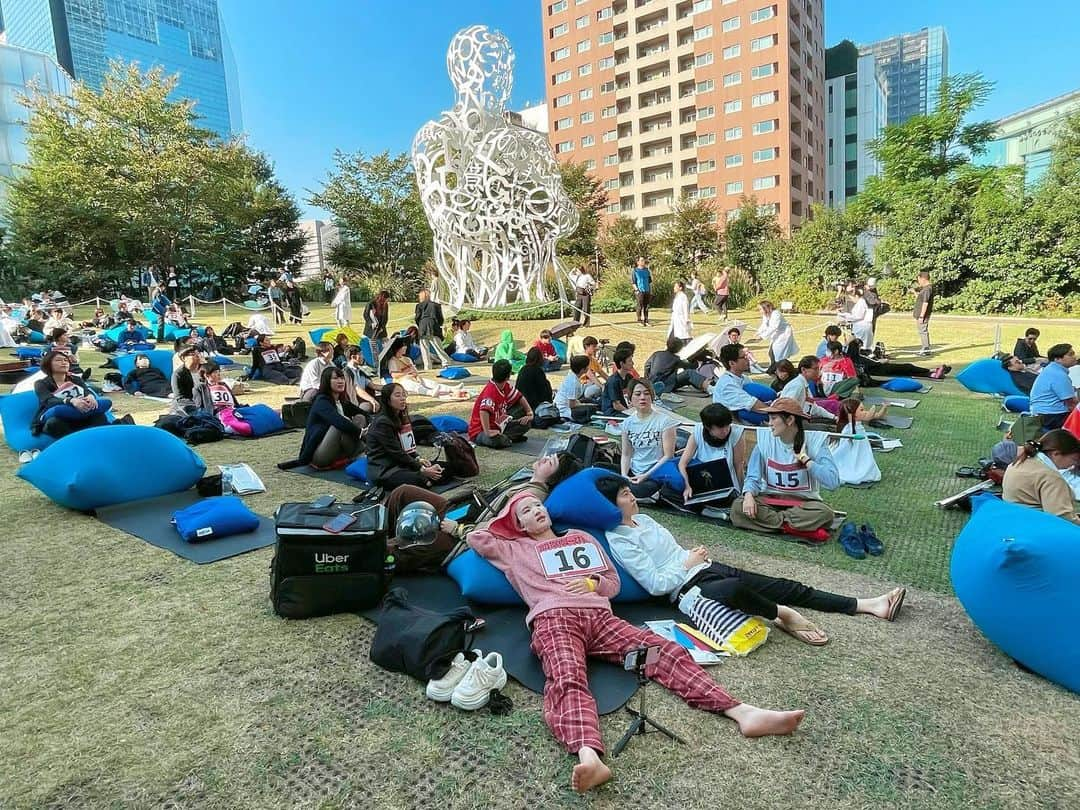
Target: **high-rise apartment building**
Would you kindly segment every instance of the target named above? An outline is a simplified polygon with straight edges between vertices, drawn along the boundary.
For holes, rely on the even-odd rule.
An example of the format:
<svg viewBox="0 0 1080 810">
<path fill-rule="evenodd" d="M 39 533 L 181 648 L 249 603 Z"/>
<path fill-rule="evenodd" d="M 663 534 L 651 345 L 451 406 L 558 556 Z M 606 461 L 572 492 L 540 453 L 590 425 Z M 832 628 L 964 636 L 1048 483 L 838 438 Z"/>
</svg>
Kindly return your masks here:
<svg viewBox="0 0 1080 810">
<path fill-rule="evenodd" d="M 872 54 L 860 55 L 857 47 L 848 40 L 826 50 L 825 62 L 826 128 L 826 202 L 831 207 L 844 208 L 849 200 L 864 188 L 867 179 L 880 173 L 880 164 L 868 150 L 869 143 L 880 136 L 886 123 L 887 111 L 886 79 Z"/>
<path fill-rule="evenodd" d="M 110 59 L 138 62 L 144 70 L 159 65 L 169 74 L 180 74 L 175 96 L 196 102 L 195 110 L 206 127 L 226 136 L 242 129 L 235 64 L 216 0 L 3 0 L 3 16 L 7 43 L 49 54 L 74 78 L 94 88 L 101 87 Z"/>
<path fill-rule="evenodd" d="M 559 161 L 583 162 L 608 190 L 608 214 L 631 216 L 648 231 L 658 231 L 681 197 L 702 198 L 713 201 L 721 217 L 733 215 L 744 196 L 775 212 L 785 230 L 805 220 L 811 203 L 825 199 L 823 0 L 542 0 L 550 139 Z"/>
<path fill-rule="evenodd" d="M 886 80 L 888 99 L 887 123 L 891 125 L 904 123 L 913 116 L 927 114 L 936 108 L 938 88 L 942 79 L 948 75 L 948 38 L 942 26 L 924 28 L 917 32 L 899 35 L 861 46 L 860 55 L 873 55 Z"/>
</svg>

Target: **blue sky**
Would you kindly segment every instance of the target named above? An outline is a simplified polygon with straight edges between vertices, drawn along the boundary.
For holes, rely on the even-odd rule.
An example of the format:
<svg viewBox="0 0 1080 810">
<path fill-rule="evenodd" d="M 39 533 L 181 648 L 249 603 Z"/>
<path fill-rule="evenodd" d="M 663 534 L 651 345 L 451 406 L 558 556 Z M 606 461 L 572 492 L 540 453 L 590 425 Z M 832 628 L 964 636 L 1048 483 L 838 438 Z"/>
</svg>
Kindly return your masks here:
<svg viewBox="0 0 1080 810">
<path fill-rule="evenodd" d="M 238 63 L 245 130 L 251 145 L 269 154 L 283 183 L 295 194 L 306 216 L 322 215 L 305 201 L 326 176 L 334 149 L 370 153 L 407 151 L 418 127 L 452 103 L 453 97 L 445 69 L 445 50 L 455 31 L 478 22 L 506 33 L 516 52 L 513 107 L 544 99 L 540 0 L 306 0 L 219 0 Z M 860 43 L 931 25 L 945 25 L 950 42 L 950 73 L 979 70 L 996 83 L 994 95 L 983 111 L 986 118 L 996 118 L 1080 87 L 1080 19 L 1074 0 L 1047 0 L 1030 6 L 1004 0 L 905 0 L 901 3 L 864 0 L 826 0 L 826 46 L 848 38 Z"/>
</svg>

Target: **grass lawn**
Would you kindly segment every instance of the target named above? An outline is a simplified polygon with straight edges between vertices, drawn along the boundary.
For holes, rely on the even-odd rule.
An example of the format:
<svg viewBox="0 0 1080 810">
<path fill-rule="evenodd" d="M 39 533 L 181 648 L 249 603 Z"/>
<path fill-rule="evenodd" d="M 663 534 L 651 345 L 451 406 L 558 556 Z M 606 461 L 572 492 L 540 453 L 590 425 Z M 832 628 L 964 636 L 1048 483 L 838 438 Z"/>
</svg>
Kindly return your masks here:
<svg viewBox="0 0 1080 810">
<path fill-rule="evenodd" d="M 895 625 L 863 617 L 813 616 L 833 638 L 824 649 L 809 648 L 778 632 L 748 659 L 725 661 L 713 674 L 737 696 L 762 706 L 807 709 L 807 719 L 794 737 L 744 741 L 731 723 L 690 709 L 659 687 L 649 687 L 657 719 L 690 739 L 683 747 L 656 736 L 635 740 L 614 763 L 616 780 L 585 800 L 568 790 L 570 761 L 543 725 L 541 698 L 511 683 L 512 715 L 466 714 L 426 701 L 421 684 L 376 668 L 367 658 L 374 627 L 353 615 L 290 623 L 274 616 L 268 604 L 270 548 L 208 566 L 197 566 L 53 504 L 14 476 L 15 458 L 4 454 L 0 499 L 8 529 L 2 536 L 1 680 L 1 807 L 537 807 L 806 807 L 815 808 L 1080 806 L 1080 698 L 1016 667 L 974 628 L 950 591 L 947 559 L 964 515 L 935 509 L 932 501 L 965 485 L 953 471 L 985 454 L 996 439 L 997 404 L 946 380 L 920 399 L 914 430 L 894 432 L 905 448 L 876 457 L 886 480 L 869 490 L 840 489 L 829 501 L 875 527 L 887 546 L 883 557 L 854 562 L 833 543 L 817 549 L 661 514 L 685 545 L 707 544 L 717 559 L 845 593 L 873 596 L 899 583 L 911 589 L 903 615 Z M 280 501 L 313 498 L 328 491 L 318 480 L 277 471 L 275 462 L 295 455 L 298 433 L 251 442 L 226 441 L 197 448 L 209 465 L 247 460 L 270 489 L 248 502 L 268 516 Z M 956 365 L 989 354 L 994 341 L 994 321 L 934 319 L 930 331 L 945 361 Z M 664 327 L 638 328 L 631 315 L 601 316 L 590 333 L 638 343 L 638 367 L 663 338 Z M 901 356 L 917 341 L 911 320 L 899 312 L 879 323 L 879 337 Z M 480 448 L 483 481 L 494 481 L 530 459 Z M 476 340 L 492 344 L 505 326 L 530 343 L 542 324 L 477 322 Z M 801 345 L 812 352 L 826 318 L 795 315 Z M 117 407 L 150 424 L 160 406 L 116 394 Z M 1068 323 L 1043 323 L 1042 349 L 1076 332 Z M 245 400 L 280 405 L 289 390 L 259 385 Z M 601 721 L 605 739 L 612 745 L 629 718 L 618 712 Z M 218 326 L 241 316 L 209 309 L 198 314 Z M 416 412 L 468 408 L 416 402 Z M 1003 341 L 1009 349 L 1022 324 L 1004 327 Z M 412 306 L 394 305 L 392 318 L 406 319 Z M 326 308 L 316 308 L 314 323 L 328 323 Z M 100 366 L 99 356 L 86 353 L 83 365 Z M 329 486 L 341 498 L 354 493 Z"/>
</svg>

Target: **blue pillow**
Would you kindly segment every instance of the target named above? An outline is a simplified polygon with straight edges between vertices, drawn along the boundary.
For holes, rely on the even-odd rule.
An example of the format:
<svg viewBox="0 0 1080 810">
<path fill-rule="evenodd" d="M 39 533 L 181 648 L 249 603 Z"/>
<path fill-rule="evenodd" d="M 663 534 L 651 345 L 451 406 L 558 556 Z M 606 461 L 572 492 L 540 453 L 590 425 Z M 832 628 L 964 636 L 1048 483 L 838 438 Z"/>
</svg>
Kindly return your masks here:
<svg viewBox="0 0 1080 810">
<path fill-rule="evenodd" d="M 173 363 L 174 351 L 167 349 L 155 349 L 145 352 L 130 352 L 118 354 L 114 359 L 114 364 L 123 379 L 135 368 L 136 354 L 146 354 L 150 361 L 151 366 L 161 372 L 169 381 L 173 372 Z"/>
<path fill-rule="evenodd" d="M 47 342 L 44 335 L 42 332 L 31 330 L 29 334 L 29 342 L 36 344 L 43 344 Z"/>
<path fill-rule="evenodd" d="M 32 360 L 39 359 L 45 354 L 45 349 L 36 347 L 20 346 L 15 348 L 15 355 L 18 359 L 25 360 Z"/>
<path fill-rule="evenodd" d="M 252 436 L 257 438 L 286 429 L 286 426 L 278 412 L 263 403 L 236 408 L 235 413 L 252 427 Z"/>
<path fill-rule="evenodd" d="M 447 574 L 457 582 L 464 596 L 479 603 L 502 605 L 519 605 L 523 602 L 501 571 L 473 550 L 469 549 L 454 559 L 447 568 Z M 620 578 L 620 592 L 611 600 L 615 602 L 635 602 L 652 598 L 618 563 L 611 560 Z M 595 538 L 610 558 L 610 548 L 603 531 L 585 530 Z M 556 525 L 556 530 L 561 532 L 570 527 Z"/>
<path fill-rule="evenodd" d="M 771 387 L 757 382 L 747 382 L 744 387 L 744 391 L 763 403 L 771 403 L 778 395 Z"/>
<path fill-rule="evenodd" d="M 172 520 L 182 539 L 189 543 L 206 541 L 254 531 L 259 527 L 260 519 L 236 496 L 223 496 L 208 498 L 173 513 Z"/>
<path fill-rule="evenodd" d="M 209 357 L 222 368 L 228 367 L 236 364 L 236 361 L 225 355 L 216 354 Z"/>
<path fill-rule="evenodd" d="M 349 476 L 357 479 L 363 482 L 370 483 L 367 475 L 368 465 L 368 460 L 366 456 L 360 456 L 348 465 L 345 469 L 345 473 Z"/>
<path fill-rule="evenodd" d="M 467 378 L 471 376 L 471 373 L 465 368 L 458 366 L 453 366 L 442 369 L 438 374 L 439 377 L 452 380 L 459 380 Z"/>
<path fill-rule="evenodd" d="M 1004 397 L 1003 405 L 1006 410 L 1015 413 L 1022 413 L 1030 411 L 1030 400 L 1028 396 L 1013 395 Z"/>
<path fill-rule="evenodd" d="M 449 355 L 454 361 L 465 363 L 471 363 L 476 362 L 478 358 L 466 353 L 460 353 L 456 352 Z"/>
<path fill-rule="evenodd" d="M 956 376 L 956 380 L 973 392 L 1008 396 L 1013 395 L 1022 396 L 1023 392 L 1018 389 L 1007 371 L 1003 369 L 999 360 L 989 358 L 976 361 L 968 366 Z"/>
<path fill-rule="evenodd" d="M 437 430 L 441 432 L 464 433 L 468 433 L 468 424 L 463 418 L 453 415 L 442 414 L 440 415 L 431 415 L 430 420 Z"/>
<path fill-rule="evenodd" d="M 0 396 L 0 418 L 3 426 L 4 438 L 9 447 L 16 452 L 31 450 L 42 450 L 54 442 L 53 438 L 44 434 L 35 436 L 31 433 L 30 428 L 39 406 L 36 394 L 32 390 L 24 392 Z"/>
<path fill-rule="evenodd" d="M 685 488 L 685 482 L 678 468 L 678 461 L 675 459 L 671 459 L 666 462 L 651 476 L 651 480 L 664 484 L 680 492 Z"/>
<path fill-rule="evenodd" d="M 906 392 L 917 392 L 923 389 L 923 384 L 917 380 L 910 378 L 902 378 L 897 378 L 891 379 L 883 383 L 880 387 L 886 390 L 897 393 Z"/>
<path fill-rule="evenodd" d="M 1041 675 L 1075 692 L 1080 692 L 1080 627 L 1065 606 L 1075 602 L 1075 584 L 1080 575 L 1080 528 L 1063 519 L 1030 507 L 1008 503 L 988 495 L 973 499 L 973 514 L 954 544 L 950 568 L 954 592 L 976 626 L 1007 655 Z"/>
<path fill-rule="evenodd" d="M 105 506 L 148 498 L 189 489 L 204 475 L 206 468 L 201 458 L 181 439 L 166 431 L 153 427 L 134 425 L 111 425 L 85 429 L 69 435 L 45 448 L 37 459 L 21 466 L 16 475 L 32 484 L 57 503 L 72 509 L 88 511 Z"/>
<path fill-rule="evenodd" d="M 617 476 L 619 474 L 609 470 L 593 467 L 581 471 L 557 485 L 544 502 L 553 522 L 585 529 L 594 529 L 604 532 L 618 525 L 622 519 L 620 510 L 596 489 L 595 483 L 600 477 Z"/>
</svg>

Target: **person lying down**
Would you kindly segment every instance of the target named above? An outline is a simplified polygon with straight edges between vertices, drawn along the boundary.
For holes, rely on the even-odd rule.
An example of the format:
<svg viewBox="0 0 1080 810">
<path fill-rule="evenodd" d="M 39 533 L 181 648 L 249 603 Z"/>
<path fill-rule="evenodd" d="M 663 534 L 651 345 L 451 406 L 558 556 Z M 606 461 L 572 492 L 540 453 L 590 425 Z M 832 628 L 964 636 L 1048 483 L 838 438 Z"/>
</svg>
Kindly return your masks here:
<svg viewBox="0 0 1080 810">
<path fill-rule="evenodd" d="M 514 496 L 492 522 L 468 534 L 468 545 L 502 571 L 529 609 L 525 620 L 532 633 L 531 648 L 541 662 L 545 674 L 544 719 L 558 741 L 579 759 L 570 776 L 572 788 L 581 794 L 611 779 L 612 771 L 602 759 L 604 749 L 596 706 L 586 678 L 586 655 L 621 664 L 626 653 L 645 645 L 661 647 L 658 659 L 644 668 L 646 675 L 682 697 L 691 706 L 732 718 L 746 737 L 791 734 L 803 720 L 804 711 L 777 711 L 758 708 L 736 700 L 690 657 L 683 647 L 613 615 L 609 599 L 619 592 L 620 579 L 608 555 L 590 534 L 574 529 L 557 536 L 545 507 L 534 495 L 524 492 Z"/>
</svg>

